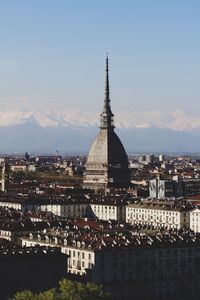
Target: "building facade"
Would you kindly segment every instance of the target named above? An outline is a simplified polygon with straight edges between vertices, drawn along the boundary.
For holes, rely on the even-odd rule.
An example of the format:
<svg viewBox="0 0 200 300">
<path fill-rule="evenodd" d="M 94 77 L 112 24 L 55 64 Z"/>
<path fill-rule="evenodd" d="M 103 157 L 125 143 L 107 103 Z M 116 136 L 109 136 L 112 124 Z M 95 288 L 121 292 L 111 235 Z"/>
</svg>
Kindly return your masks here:
<svg viewBox="0 0 200 300">
<path fill-rule="evenodd" d="M 173 197 L 178 197 L 182 196 L 182 183 L 178 181 L 172 180 L 168 180 L 157 178 L 150 180 L 149 185 L 149 195 L 151 198 L 162 199 Z"/>
<path fill-rule="evenodd" d="M 150 180 L 149 185 L 149 194 L 151 198 L 164 199 L 164 198 L 175 197 L 183 197 L 185 198 L 200 194 L 200 179 L 195 178 L 191 179 L 184 179 L 186 178 L 181 179 L 177 177 L 177 179 L 163 179 L 157 178 Z"/>
<path fill-rule="evenodd" d="M 131 204 L 126 207 L 126 222 L 132 224 L 138 224 L 157 227 L 161 228 L 162 227 L 170 229 L 170 228 L 174 228 L 179 229 L 184 227 L 189 228 L 190 226 L 190 216 L 191 206 L 187 206 L 183 205 L 179 206 L 172 203 L 172 204 L 148 202 L 150 203 L 145 203 Z"/>
<path fill-rule="evenodd" d="M 191 209 L 190 216 L 190 229 L 194 231 L 195 232 L 200 232 L 200 208 L 198 207 L 194 208 L 192 211 Z"/>
</svg>

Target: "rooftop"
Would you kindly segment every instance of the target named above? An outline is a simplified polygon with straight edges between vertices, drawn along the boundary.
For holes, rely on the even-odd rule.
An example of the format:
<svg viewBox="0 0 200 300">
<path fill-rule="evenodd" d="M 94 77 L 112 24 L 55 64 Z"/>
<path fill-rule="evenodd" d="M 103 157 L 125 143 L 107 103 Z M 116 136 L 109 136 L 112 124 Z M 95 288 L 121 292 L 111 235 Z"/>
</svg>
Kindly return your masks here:
<svg viewBox="0 0 200 300">
<path fill-rule="evenodd" d="M 0 239 L 0 257 L 3 256 L 11 256 L 16 255 L 20 256 L 24 255 L 28 256 L 37 255 L 57 255 L 62 253 L 58 247 L 47 247 L 43 246 L 29 247 L 22 247 L 15 244 L 4 239 Z"/>
<path fill-rule="evenodd" d="M 120 224 L 117 222 L 103 222 L 88 220 L 75 220 L 69 223 L 65 228 L 55 228 L 45 233 L 36 234 L 31 234 L 25 239 L 37 241 L 49 245 L 65 246 L 75 248 L 80 248 L 93 251 L 107 250 L 122 249 L 122 250 L 143 248 L 147 249 L 153 247 L 159 248 L 178 247 L 196 247 L 196 246 L 200 247 L 200 234 L 185 229 L 179 230 L 174 229 L 168 231 L 164 230 L 149 234 L 141 231 L 128 224 Z"/>
<path fill-rule="evenodd" d="M 165 201 L 149 200 L 151 201 L 137 202 L 128 205 L 127 207 L 129 208 L 133 208 L 150 209 L 158 210 L 183 211 L 189 211 L 195 208 L 196 207 L 189 202 L 183 201 Z"/>
</svg>

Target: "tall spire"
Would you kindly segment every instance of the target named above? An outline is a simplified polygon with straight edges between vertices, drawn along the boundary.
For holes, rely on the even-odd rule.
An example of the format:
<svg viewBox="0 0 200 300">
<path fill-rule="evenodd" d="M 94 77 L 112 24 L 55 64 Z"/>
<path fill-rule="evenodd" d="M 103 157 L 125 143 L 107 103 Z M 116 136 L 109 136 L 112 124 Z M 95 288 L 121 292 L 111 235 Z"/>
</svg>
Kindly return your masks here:
<svg viewBox="0 0 200 300">
<path fill-rule="evenodd" d="M 109 81 L 109 73 L 108 58 L 108 54 L 106 57 L 106 72 L 105 87 L 105 91 L 104 106 L 103 111 L 101 115 L 101 124 L 100 128 L 108 129 L 109 128 L 114 128 L 114 116 L 111 110 L 110 102 L 110 98 Z"/>
<path fill-rule="evenodd" d="M 108 54 L 106 57 L 106 74 L 105 89 L 105 97 L 104 102 L 105 100 L 105 106 L 109 106 L 110 101 L 109 97 L 110 99 L 109 93 L 110 95 L 109 86 L 109 75 L 108 60 Z"/>
</svg>

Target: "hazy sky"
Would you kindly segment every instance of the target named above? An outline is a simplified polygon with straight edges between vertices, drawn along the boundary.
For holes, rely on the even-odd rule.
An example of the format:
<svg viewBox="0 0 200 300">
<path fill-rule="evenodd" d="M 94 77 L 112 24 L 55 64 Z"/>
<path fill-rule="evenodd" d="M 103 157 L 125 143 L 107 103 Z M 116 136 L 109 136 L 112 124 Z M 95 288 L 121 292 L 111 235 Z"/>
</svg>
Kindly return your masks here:
<svg viewBox="0 0 200 300">
<path fill-rule="evenodd" d="M 105 53 L 109 51 L 110 63 L 110 77 L 112 106 L 114 112 L 132 110 L 138 111 L 149 110 L 169 110 L 180 109 L 200 113 L 200 0 L 78 0 L 0 0 L 0 104 L 7 106 L 22 106 L 29 109 L 63 108 L 101 111 L 104 92 Z"/>
</svg>

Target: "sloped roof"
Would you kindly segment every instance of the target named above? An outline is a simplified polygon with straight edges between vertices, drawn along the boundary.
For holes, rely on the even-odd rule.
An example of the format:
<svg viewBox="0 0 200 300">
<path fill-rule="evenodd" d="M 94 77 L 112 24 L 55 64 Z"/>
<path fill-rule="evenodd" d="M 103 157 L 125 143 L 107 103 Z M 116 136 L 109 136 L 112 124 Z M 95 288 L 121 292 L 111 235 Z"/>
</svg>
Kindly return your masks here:
<svg viewBox="0 0 200 300">
<path fill-rule="evenodd" d="M 121 166 L 129 168 L 128 167 L 128 162 L 126 153 L 124 148 L 119 138 L 113 129 L 101 129 L 93 143 L 90 149 L 87 161 L 87 165 L 94 165 L 115 166 Z"/>
</svg>

